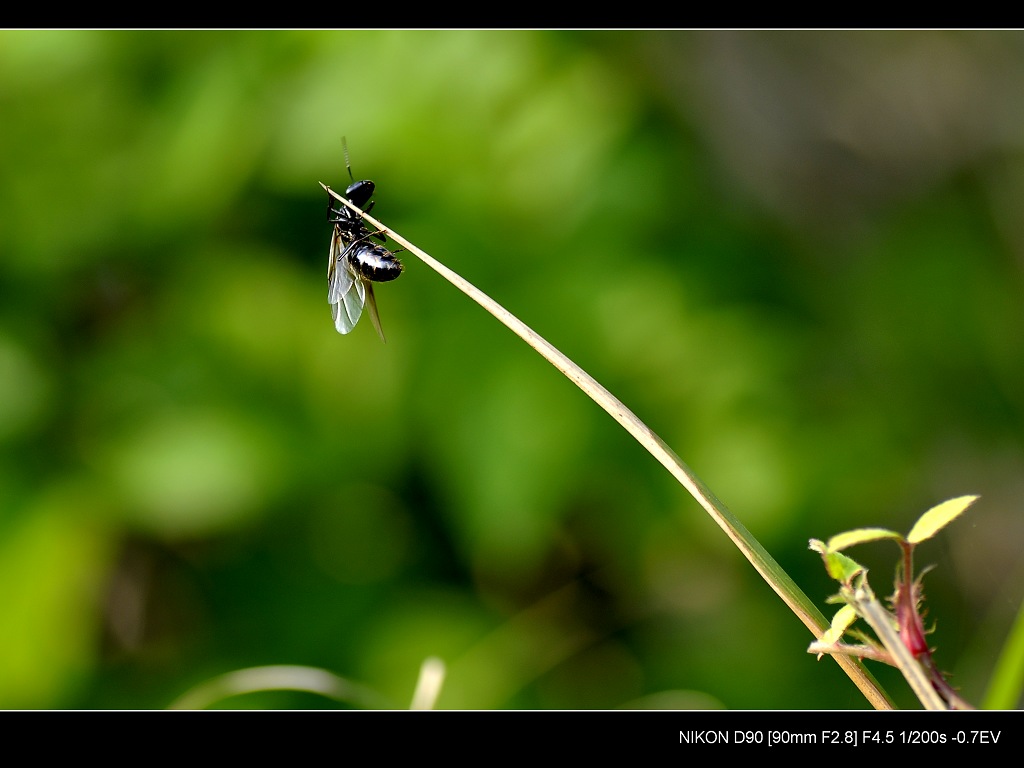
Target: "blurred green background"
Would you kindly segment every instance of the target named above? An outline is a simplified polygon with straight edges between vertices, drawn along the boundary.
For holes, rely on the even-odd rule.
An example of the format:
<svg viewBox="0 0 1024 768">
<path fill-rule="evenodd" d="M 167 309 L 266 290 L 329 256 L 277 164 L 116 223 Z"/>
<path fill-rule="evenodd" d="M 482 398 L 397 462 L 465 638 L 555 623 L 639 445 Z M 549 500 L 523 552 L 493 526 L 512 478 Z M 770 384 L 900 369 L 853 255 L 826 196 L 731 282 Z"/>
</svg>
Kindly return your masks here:
<svg viewBox="0 0 1024 768">
<path fill-rule="evenodd" d="M 372 689 L 387 706 L 408 707 L 421 661 L 437 655 L 449 666 L 439 708 L 864 708 L 868 704 L 833 662 L 806 654 L 811 636 L 679 485 L 593 403 L 503 327 L 410 255 L 403 278 L 376 290 L 387 345 L 365 320 L 347 337 L 335 333 L 326 301 L 327 199 L 317 183 L 348 184 L 340 138 L 346 135 L 355 176 L 377 182 L 375 215 L 479 286 L 583 366 L 667 441 L 744 522 L 820 607 L 834 590 L 806 541 L 864 525 L 906 530 L 927 507 L 955 495 L 981 493 L 981 502 L 918 553 L 918 565 L 936 564 L 924 581 L 938 662 L 969 701 L 979 704 L 1024 591 L 1024 206 L 1024 36 L 1019 33 L 495 32 L 0 32 L 0 706 L 8 708 L 161 708 L 211 677 L 252 665 L 318 666 Z M 339 703 L 307 694 L 265 693 L 224 700 L 228 707 L 330 707 Z M 857 550 L 879 594 L 890 592 L 896 547 Z M 897 674 L 871 667 L 900 706 L 918 706 Z"/>
</svg>

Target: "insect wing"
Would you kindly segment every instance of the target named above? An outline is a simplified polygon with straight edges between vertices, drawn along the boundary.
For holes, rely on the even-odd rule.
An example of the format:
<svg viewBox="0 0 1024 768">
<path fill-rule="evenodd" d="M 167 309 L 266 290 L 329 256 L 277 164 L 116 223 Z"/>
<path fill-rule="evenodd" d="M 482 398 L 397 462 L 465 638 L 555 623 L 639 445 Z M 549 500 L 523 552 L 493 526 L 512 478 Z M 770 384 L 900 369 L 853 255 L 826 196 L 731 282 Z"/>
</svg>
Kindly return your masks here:
<svg viewBox="0 0 1024 768">
<path fill-rule="evenodd" d="M 339 227 L 335 226 L 332 238 L 329 256 L 328 276 L 329 288 L 328 300 L 331 305 L 336 304 L 340 301 L 343 294 L 349 290 L 354 276 L 346 266 L 338 263 L 345 250 L 345 245 Z"/>
<path fill-rule="evenodd" d="M 346 248 L 338 226 L 335 228 L 330 251 L 328 275 L 329 285 L 328 300 L 331 305 L 332 317 L 339 333 L 346 334 L 352 330 L 358 321 L 365 302 L 367 285 L 364 280 L 353 272 L 345 256 Z"/>
<path fill-rule="evenodd" d="M 366 284 L 360 279 L 355 279 L 352 283 L 350 289 L 342 295 L 341 301 L 332 305 L 332 315 L 337 331 L 342 334 L 346 334 L 352 331 L 359 319 L 364 305 Z"/>
<path fill-rule="evenodd" d="M 386 344 L 386 339 L 382 329 L 373 290 L 372 284 L 368 280 L 365 284 L 366 290 L 366 305 L 368 308 L 370 319 L 382 341 Z"/>
</svg>

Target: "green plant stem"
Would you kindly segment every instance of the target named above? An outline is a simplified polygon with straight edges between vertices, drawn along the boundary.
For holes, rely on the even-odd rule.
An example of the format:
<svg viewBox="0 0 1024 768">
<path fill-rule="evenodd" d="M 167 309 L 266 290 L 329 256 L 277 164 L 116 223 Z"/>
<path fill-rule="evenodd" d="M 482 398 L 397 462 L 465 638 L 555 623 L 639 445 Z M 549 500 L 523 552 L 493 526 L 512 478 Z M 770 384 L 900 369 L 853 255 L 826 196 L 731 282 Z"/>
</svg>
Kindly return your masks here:
<svg viewBox="0 0 1024 768">
<path fill-rule="evenodd" d="M 391 229 L 382 224 L 321 183 L 327 192 L 360 215 L 373 226 L 386 233 L 503 323 L 572 381 L 617 421 L 669 471 L 718 524 L 772 588 L 817 638 L 827 630 L 829 624 L 819 610 L 763 547 L 725 506 L 671 449 L 668 445 L 604 387 L 552 345 L 499 304 L 467 281 Z M 892 709 L 893 705 L 887 694 L 858 660 L 845 657 L 833 657 L 876 709 Z"/>
<path fill-rule="evenodd" d="M 869 625 L 882 643 L 920 701 L 928 710 L 944 710 L 949 709 L 933 687 L 926 672 L 909 651 L 892 625 L 891 616 L 877 600 L 870 588 L 862 585 L 852 589 L 844 586 L 843 593 L 848 602 Z"/>
</svg>

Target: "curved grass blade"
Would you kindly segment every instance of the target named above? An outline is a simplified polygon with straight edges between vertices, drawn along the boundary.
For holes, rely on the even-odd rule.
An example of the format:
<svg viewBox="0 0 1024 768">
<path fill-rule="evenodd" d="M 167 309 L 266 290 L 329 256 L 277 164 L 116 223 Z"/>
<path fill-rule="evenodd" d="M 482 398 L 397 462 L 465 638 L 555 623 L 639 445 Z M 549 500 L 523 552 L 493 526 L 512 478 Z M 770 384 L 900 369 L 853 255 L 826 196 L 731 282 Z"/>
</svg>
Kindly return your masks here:
<svg viewBox="0 0 1024 768">
<path fill-rule="evenodd" d="M 364 212 L 359 211 L 365 220 L 400 244 L 499 320 L 572 381 L 624 428 L 656 459 L 664 466 L 717 523 L 764 579 L 817 639 L 829 629 L 829 623 L 814 604 L 756 539 L 666 443 L 596 380 L 533 330 L 480 290 L 391 229 Z M 892 709 L 893 705 L 888 696 L 862 663 L 851 657 L 833 657 L 876 709 Z M 322 187 L 331 195 L 353 210 L 358 209 L 321 182 Z"/>
</svg>

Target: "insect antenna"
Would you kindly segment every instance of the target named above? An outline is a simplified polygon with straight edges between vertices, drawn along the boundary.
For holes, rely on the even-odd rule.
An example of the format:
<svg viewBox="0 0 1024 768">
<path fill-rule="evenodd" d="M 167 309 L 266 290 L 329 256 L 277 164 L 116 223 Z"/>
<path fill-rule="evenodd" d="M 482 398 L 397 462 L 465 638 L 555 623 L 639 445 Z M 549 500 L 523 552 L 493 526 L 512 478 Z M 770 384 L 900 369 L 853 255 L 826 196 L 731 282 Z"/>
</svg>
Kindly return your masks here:
<svg viewBox="0 0 1024 768">
<path fill-rule="evenodd" d="M 350 167 L 349 156 L 347 145 L 346 137 L 342 137 L 343 150 L 346 166 L 351 180 L 354 184 L 354 177 Z"/>
</svg>

